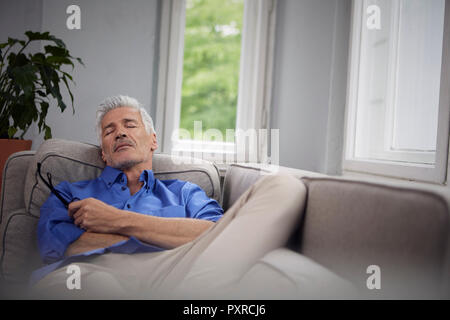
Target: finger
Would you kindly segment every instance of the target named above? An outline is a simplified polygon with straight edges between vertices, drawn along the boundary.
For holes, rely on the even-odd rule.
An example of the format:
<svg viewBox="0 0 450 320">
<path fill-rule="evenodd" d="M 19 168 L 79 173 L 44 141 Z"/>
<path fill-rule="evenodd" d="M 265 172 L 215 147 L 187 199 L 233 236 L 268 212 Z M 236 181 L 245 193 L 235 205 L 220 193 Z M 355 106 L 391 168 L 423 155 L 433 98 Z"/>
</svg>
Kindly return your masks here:
<svg viewBox="0 0 450 320">
<path fill-rule="evenodd" d="M 76 211 L 73 215 L 72 217 L 74 221 L 74 222 L 78 220 L 83 217 L 83 213 L 82 211 L 84 210 L 79 209 L 81 210 Z"/>
<path fill-rule="evenodd" d="M 83 202 L 83 200 L 79 200 L 81 201 L 74 201 L 70 203 L 69 204 L 68 209 L 68 213 L 70 217 L 73 217 L 73 214 L 82 206 Z"/>
<path fill-rule="evenodd" d="M 83 219 L 82 217 L 79 217 L 74 220 L 74 224 L 79 227 L 82 225 Z"/>
</svg>

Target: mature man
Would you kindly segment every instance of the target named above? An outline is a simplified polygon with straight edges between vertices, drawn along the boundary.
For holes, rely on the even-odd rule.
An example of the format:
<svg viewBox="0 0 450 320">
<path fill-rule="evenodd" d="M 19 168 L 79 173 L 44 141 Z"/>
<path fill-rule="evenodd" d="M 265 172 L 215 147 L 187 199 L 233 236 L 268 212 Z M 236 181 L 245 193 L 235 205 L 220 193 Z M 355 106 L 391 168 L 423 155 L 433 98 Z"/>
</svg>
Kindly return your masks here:
<svg viewBox="0 0 450 320">
<path fill-rule="evenodd" d="M 52 296 L 70 295 L 68 297 L 103 298 L 142 297 L 146 298 L 193 297 L 212 298 L 211 293 L 224 297 L 225 288 L 231 289 L 254 264 L 267 253 L 284 245 L 301 217 L 306 193 L 305 187 L 299 180 L 289 176 L 268 176 L 261 179 L 242 195 L 222 218 L 223 211 L 216 201 L 207 197 L 199 187 L 191 183 L 176 180 L 160 181 L 154 178 L 152 170 L 152 156 L 157 147 L 156 136 L 151 128 L 151 120 L 133 98 L 120 96 L 108 99 L 101 105 L 97 115 L 97 127 L 101 143 L 102 157 L 107 166 L 96 180 L 60 184 L 57 188 L 66 200 L 71 201 L 67 210 L 58 198 L 52 194 L 42 207 L 38 230 L 39 246 L 42 257 L 46 262 L 59 261 L 35 272 L 38 279 L 47 274 L 35 287 L 38 296 L 42 297 L 42 293 Z M 78 292 L 66 289 L 67 272 L 63 266 L 73 262 L 82 269 L 83 289 Z"/>
<path fill-rule="evenodd" d="M 102 151 L 102 157 L 107 165 L 98 179 L 70 184 L 65 182 L 56 187 L 67 200 L 79 199 L 70 203 L 67 210 L 56 196 L 52 195 L 41 208 L 41 213 L 38 229 L 39 246 L 43 260 L 50 263 L 63 257 L 110 246 L 118 242 L 134 237 L 142 242 L 166 249 L 176 247 L 194 239 L 221 218 L 223 211 L 216 201 L 207 197 L 201 188 L 191 183 L 183 181 L 162 181 L 155 179 L 152 170 L 152 156 L 158 146 L 151 118 L 135 99 L 125 96 L 117 96 L 105 100 L 99 107 L 97 114 L 97 131 Z"/>
</svg>

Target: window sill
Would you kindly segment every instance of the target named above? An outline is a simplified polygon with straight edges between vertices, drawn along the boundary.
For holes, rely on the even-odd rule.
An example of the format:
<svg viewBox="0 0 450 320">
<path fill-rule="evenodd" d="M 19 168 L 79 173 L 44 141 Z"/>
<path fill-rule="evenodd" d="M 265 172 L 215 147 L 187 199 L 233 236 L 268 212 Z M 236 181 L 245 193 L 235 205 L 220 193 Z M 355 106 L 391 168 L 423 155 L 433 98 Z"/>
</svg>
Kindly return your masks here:
<svg viewBox="0 0 450 320">
<path fill-rule="evenodd" d="M 345 159 L 343 165 L 343 171 L 359 173 L 358 174 L 389 177 L 397 180 L 416 181 L 427 183 L 432 183 L 442 185 L 446 183 L 446 170 L 445 166 L 441 165 L 413 164 L 415 163 L 398 162 L 375 160 L 351 159 Z"/>
</svg>

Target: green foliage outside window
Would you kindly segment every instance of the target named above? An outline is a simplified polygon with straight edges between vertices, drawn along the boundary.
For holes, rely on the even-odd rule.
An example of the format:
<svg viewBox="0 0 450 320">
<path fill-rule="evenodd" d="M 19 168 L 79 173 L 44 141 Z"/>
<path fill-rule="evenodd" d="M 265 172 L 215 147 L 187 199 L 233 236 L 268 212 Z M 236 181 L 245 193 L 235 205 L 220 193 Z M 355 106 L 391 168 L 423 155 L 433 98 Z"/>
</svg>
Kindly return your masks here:
<svg viewBox="0 0 450 320">
<path fill-rule="evenodd" d="M 213 128 L 220 130 L 225 141 L 226 135 L 226 129 L 235 129 L 238 90 L 243 8 L 243 0 L 186 0 L 186 24 L 185 31 L 183 77 L 181 109 L 180 128 L 188 129 L 194 139 L 194 121 L 202 121 L 202 131 Z"/>
</svg>

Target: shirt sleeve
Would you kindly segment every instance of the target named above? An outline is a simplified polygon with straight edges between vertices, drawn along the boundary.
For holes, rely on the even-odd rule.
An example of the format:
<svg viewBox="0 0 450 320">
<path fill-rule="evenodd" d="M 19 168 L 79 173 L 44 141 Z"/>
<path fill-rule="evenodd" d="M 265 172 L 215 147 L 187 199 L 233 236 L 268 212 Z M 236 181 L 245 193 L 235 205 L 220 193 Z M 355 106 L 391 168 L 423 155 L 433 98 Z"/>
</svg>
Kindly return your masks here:
<svg viewBox="0 0 450 320">
<path fill-rule="evenodd" d="M 51 263 L 56 261 L 62 259 L 67 248 L 70 244 L 79 238 L 84 231 L 73 223 L 73 219 L 68 215 L 68 211 L 59 199 L 52 193 L 50 196 L 40 209 L 40 215 L 37 232 L 39 252 L 42 259 L 45 263 Z M 65 199 L 70 201 L 72 197 L 68 183 L 64 182 L 55 187 Z"/>
<path fill-rule="evenodd" d="M 223 215 L 223 210 L 217 201 L 213 199 L 208 197 L 204 191 L 198 186 L 192 183 L 187 183 L 186 186 L 187 193 L 186 200 L 186 210 L 189 217 L 199 219 L 207 220 L 215 222 L 220 219 Z"/>
</svg>

